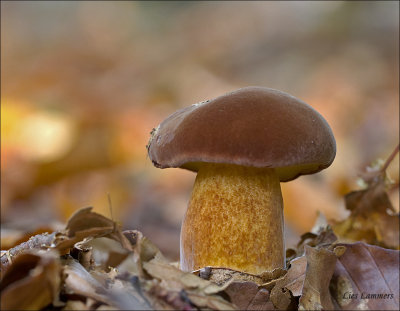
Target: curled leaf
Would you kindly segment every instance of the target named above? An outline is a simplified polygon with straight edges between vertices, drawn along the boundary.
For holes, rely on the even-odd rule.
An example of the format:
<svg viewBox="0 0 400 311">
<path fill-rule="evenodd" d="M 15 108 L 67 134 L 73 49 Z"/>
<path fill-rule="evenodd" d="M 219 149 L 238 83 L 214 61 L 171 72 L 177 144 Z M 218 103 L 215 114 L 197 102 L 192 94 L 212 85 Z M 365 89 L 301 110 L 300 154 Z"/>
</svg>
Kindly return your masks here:
<svg viewBox="0 0 400 311">
<path fill-rule="evenodd" d="M 149 275 L 161 282 L 160 285 L 168 292 L 184 292 L 190 303 L 200 308 L 210 308 L 216 310 L 231 310 L 235 309 L 232 304 L 216 294 L 222 292 L 231 283 L 229 282 L 221 286 L 207 280 L 205 280 L 191 273 L 185 272 L 165 262 L 155 259 L 143 263 L 143 267 Z"/>
<path fill-rule="evenodd" d="M 116 279 L 115 277 L 103 272 L 96 273 L 95 271 L 89 272 L 76 260 L 69 258 L 63 262 L 64 266 L 63 272 L 65 281 L 65 289 L 67 294 L 72 295 L 78 295 L 90 298 L 101 303 L 115 307 L 122 310 L 150 310 L 151 308 L 147 300 L 133 287 L 129 283 Z"/>
<path fill-rule="evenodd" d="M 345 196 L 346 207 L 351 213 L 348 218 L 338 223 L 334 224 L 333 228 L 336 234 L 342 239 L 353 241 L 363 241 L 367 243 L 395 249 L 399 249 L 399 213 L 397 215 L 386 191 L 386 186 L 384 173 L 380 172 L 380 174 L 376 175 L 370 180 L 367 189 L 351 192 Z"/>
<path fill-rule="evenodd" d="M 307 259 L 307 267 L 305 275 L 305 279 L 303 285 L 302 294 L 299 303 L 299 310 L 333 310 L 334 306 L 331 300 L 329 289 L 329 284 L 334 271 L 337 258 L 334 252 L 324 248 L 319 248 L 319 249 L 306 246 L 305 249 L 305 255 Z"/>
<path fill-rule="evenodd" d="M 44 308 L 52 303 L 55 305 L 62 305 L 58 299 L 60 288 L 60 275 L 61 267 L 56 253 L 50 252 L 40 252 L 32 250 L 17 256 L 5 274 L 0 284 L 1 296 L 1 310 L 32 310 Z"/>
<path fill-rule="evenodd" d="M 84 240 L 85 239 L 91 239 L 101 237 L 107 237 L 118 241 L 126 250 L 133 250 L 126 236 L 123 235 L 118 224 L 102 215 L 99 214 L 92 211 L 92 207 L 88 207 L 79 210 L 72 215 L 68 222 L 65 230 L 57 233 L 53 245 L 61 254 L 67 253 L 75 244 Z"/>
<path fill-rule="evenodd" d="M 305 277 L 305 273 L 307 265 L 307 258 L 304 256 L 293 259 L 290 263 L 290 266 L 287 273 L 282 278 L 277 280 L 276 283 L 271 292 L 271 300 L 276 308 L 282 310 L 286 310 L 294 308 L 296 304 L 296 300 L 293 298 L 300 296 L 302 292 L 303 284 Z"/>
<path fill-rule="evenodd" d="M 303 255 L 305 251 L 305 246 L 317 247 L 321 247 L 328 246 L 332 244 L 337 241 L 337 237 L 334 233 L 330 225 L 319 226 L 317 229 L 316 227 L 316 232 L 308 232 L 301 235 L 300 240 L 297 244 L 296 249 L 287 249 L 286 253 L 287 261 Z M 320 219 L 319 217 L 317 221 Z"/>
</svg>

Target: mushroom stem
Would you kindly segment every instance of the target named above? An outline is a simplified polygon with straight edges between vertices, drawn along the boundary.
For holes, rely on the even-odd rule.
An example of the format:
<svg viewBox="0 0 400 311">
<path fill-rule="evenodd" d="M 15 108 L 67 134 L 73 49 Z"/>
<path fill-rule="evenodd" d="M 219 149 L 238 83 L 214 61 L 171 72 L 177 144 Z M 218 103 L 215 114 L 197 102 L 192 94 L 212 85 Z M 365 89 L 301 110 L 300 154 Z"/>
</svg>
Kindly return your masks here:
<svg viewBox="0 0 400 311">
<path fill-rule="evenodd" d="M 256 274 L 277 268 L 283 268 L 285 260 L 284 247 L 283 203 L 279 178 L 274 169 L 249 167 L 235 165 L 203 163 L 197 175 L 188 208 L 183 221 L 181 232 L 181 256 L 180 261 L 181 269 L 185 271 L 197 270 L 205 266 L 224 267 Z"/>
</svg>

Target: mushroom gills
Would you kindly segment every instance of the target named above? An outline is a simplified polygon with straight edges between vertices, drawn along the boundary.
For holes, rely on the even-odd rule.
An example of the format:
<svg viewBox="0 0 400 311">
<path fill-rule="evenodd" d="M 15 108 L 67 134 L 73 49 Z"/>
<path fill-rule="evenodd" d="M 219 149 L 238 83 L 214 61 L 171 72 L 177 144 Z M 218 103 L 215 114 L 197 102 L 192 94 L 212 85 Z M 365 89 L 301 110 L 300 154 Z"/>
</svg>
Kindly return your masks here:
<svg viewBox="0 0 400 311">
<path fill-rule="evenodd" d="M 203 163 L 200 167 L 195 181 L 188 208 L 183 221 L 181 232 L 181 251 L 180 266 L 183 271 L 192 271 L 207 266 L 224 267 L 256 274 L 268 270 L 284 267 L 285 258 L 284 247 L 283 203 L 279 178 L 274 168 L 259 168 L 217 163 Z"/>
</svg>

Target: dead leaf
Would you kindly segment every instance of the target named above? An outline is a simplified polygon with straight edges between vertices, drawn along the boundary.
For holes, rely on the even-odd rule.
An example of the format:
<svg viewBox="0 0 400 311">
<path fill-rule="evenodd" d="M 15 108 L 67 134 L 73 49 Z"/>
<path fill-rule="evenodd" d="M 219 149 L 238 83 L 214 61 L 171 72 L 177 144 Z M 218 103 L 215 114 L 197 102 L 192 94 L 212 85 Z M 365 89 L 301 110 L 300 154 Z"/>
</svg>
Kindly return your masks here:
<svg viewBox="0 0 400 311">
<path fill-rule="evenodd" d="M 272 271 L 266 271 L 261 273 L 257 275 L 244 272 L 236 270 L 230 268 L 216 267 L 205 267 L 197 271 L 192 272 L 204 279 L 209 280 L 221 286 L 227 283 L 232 281 L 253 282 L 259 285 L 265 284 L 265 283 L 278 278 L 285 274 L 286 270 L 279 268 Z"/>
<path fill-rule="evenodd" d="M 367 243 L 395 249 L 399 249 L 399 213 L 397 215 L 386 191 L 387 184 L 384 172 L 378 171 L 368 181 L 368 187 L 363 190 L 355 191 L 351 192 L 345 196 L 346 209 L 352 212 L 350 216 L 346 219 L 333 225 L 334 232 L 342 239 L 350 241 L 363 241 Z"/>
<path fill-rule="evenodd" d="M 229 284 L 225 291 L 229 296 L 231 298 L 231 302 L 237 306 L 241 310 L 246 310 L 248 306 L 257 293 L 259 289 L 257 284 L 253 282 L 248 282 L 250 281 L 244 282 L 236 281 Z"/>
<path fill-rule="evenodd" d="M 144 278 L 148 277 L 145 273 L 143 269 L 143 262 L 149 261 L 153 259 L 157 259 L 157 261 L 167 263 L 167 260 L 163 256 L 158 248 L 148 239 L 144 237 L 142 233 L 136 230 L 127 230 L 122 233 L 127 242 L 130 244 L 131 251 L 125 259 L 119 264 L 117 268 L 122 272 L 127 272 Z"/>
<path fill-rule="evenodd" d="M 248 304 L 247 310 L 275 310 L 273 303 L 269 300 L 269 291 L 263 288 L 261 288 L 256 295 L 252 300 L 249 305 Z"/>
<path fill-rule="evenodd" d="M 302 294 L 299 303 L 299 310 L 333 310 L 334 306 L 331 300 L 329 289 L 329 284 L 334 271 L 337 258 L 334 252 L 324 248 L 313 248 L 309 246 L 305 246 L 305 255 L 307 259 L 307 268 L 305 274 L 305 279 L 303 285 Z"/>
<path fill-rule="evenodd" d="M 301 235 L 300 240 L 297 244 L 295 249 L 286 249 L 286 260 L 289 261 L 295 258 L 303 255 L 305 251 L 305 246 L 317 247 L 323 247 L 328 246 L 332 244 L 337 241 L 337 237 L 332 230 L 331 226 L 328 225 L 324 226 L 319 226 L 316 230 L 316 232 L 308 232 Z"/>
<path fill-rule="evenodd" d="M 214 296 L 206 296 L 201 294 L 190 292 L 188 292 L 187 295 L 191 302 L 195 305 L 200 308 L 208 308 L 214 310 L 236 310 L 236 308 L 229 302 L 218 296 L 212 295 Z"/>
<path fill-rule="evenodd" d="M 77 261 L 71 258 L 64 261 L 64 270 L 63 268 L 65 289 L 67 294 L 76 294 L 87 297 L 122 310 L 149 310 L 151 307 L 146 299 L 131 286 L 127 283 L 122 283 L 121 280 L 116 280 L 105 273 L 90 273 Z"/>
<path fill-rule="evenodd" d="M 228 282 L 235 281 L 244 281 L 253 282 L 257 284 L 262 284 L 263 280 L 260 276 L 240 271 L 228 268 L 210 267 L 205 267 L 201 269 L 193 272 L 195 274 L 200 276 L 205 279 L 212 281 L 212 282 L 222 286 Z"/>
<path fill-rule="evenodd" d="M 71 237 L 75 236 L 78 232 L 86 230 L 92 228 L 112 228 L 116 225 L 112 220 L 98 213 L 92 212 L 92 207 L 87 207 L 79 210 L 74 213 L 69 219 L 66 227 L 67 235 Z"/>
<path fill-rule="evenodd" d="M 269 291 L 266 287 L 266 283 L 271 282 L 270 283 L 283 276 L 287 271 L 279 268 L 272 271 L 266 271 L 258 275 L 251 274 L 228 268 L 209 267 L 205 267 L 197 271 L 192 272 L 202 278 L 209 280 L 221 286 L 227 286 L 224 293 L 227 293 L 233 303 L 240 309 L 244 310 L 247 308 L 255 310 L 273 310 L 274 308 L 272 303 L 269 299 Z M 270 286 L 271 289 L 274 286 Z"/>
<path fill-rule="evenodd" d="M 207 280 L 205 280 L 191 273 L 185 272 L 167 263 L 155 259 L 143 263 L 143 267 L 149 275 L 161 281 L 160 285 L 165 288 L 169 292 L 181 292 L 183 289 L 191 303 L 201 308 L 206 307 L 216 310 L 235 310 L 234 306 L 232 304 L 215 294 L 222 292 L 231 282 L 226 283 L 224 286 L 220 286 Z"/>
<path fill-rule="evenodd" d="M 264 288 L 260 288 L 256 283 L 252 282 L 244 282 L 234 281 L 224 290 L 229 296 L 233 304 L 237 306 L 239 310 L 274 310 L 273 304 L 269 299 L 269 291 Z"/>
<path fill-rule="evenodd" d="M 153 308 L 157 310 L 188 310 L 186 311 L 194 310 L 198 310 L 190 303 L 189 299 L 184 291 L 179 292 L 173 291 L 169 291 L 157 283 L 150 288 L 149 293 L 158 300 L 153 301 Z"/>
<path fill-rule="evenodd" d="M 92 254 L 92 259 L 96 264 L 97 266 L 101 266 L 105 271 L 110 267 L 116 267 L 129 255 L 129 251 L 122 247 L 121 243 L 109 238 L 103 237 L 94 239 L 80 245 L 90 249 L 90 251 Z M 85 266 L 80 260 L 81 263 Z"/>
<path fill-rule="evenodd" d="M 152 276 L 166 283 L 168 288 L 176 290 L 186 289 L 187 290 L 197 290 L 207 295 L 214 294 L 224 290 L 228 285 L 229 283 L 225 284 L 225 286 L 219 286 L 212 282 L 203 279 L 191 273 L 185 272 L 169 264 L 164 262 L 160 262 L 156 260 L 152 260 L 149 262 L 145 262 L 143 265 L 144 269 Z"/>
<path fill-rule="evenodd" d="M 237 307 L 244 310 L 307 309 L 344 309 L 365 308 L 396 309 L 399 305 L 398 283 L 399 275 L 399 252 L 362 243 L 348 244 L 336 244 L 336 237 L 329 226 L 319 226 L 319 231 L 304 234 L 294 251 L 294 255 L 303 253 L 306 249 L 305 255 L 291 260 L 288 270 L 278 269 L 255 275 L 220 267 L 205 267 L 193 273 L 183 272 L 164 258 L 157 247 L 136 230 L 122 232 L 115 222 L 93 212 L 88 207 L 72 216 L 66 230 L 47 235 L 37 236 L 4 254 L 12 263 L 1 282 L 1 295 L 16 304 L 23 304 L 24 309 L 59 306 L 60 285 L 64 290 L 60 293 L 66 304 L 64 309 L 102 310 L 111 309 L 125 310 L 138 309 L 143 310 L 158 309 L 173 310 L 177 309 L 192 310 L 204 309 L 219 310 L 233 310 Z M 61 259 L 52 253 L 53 248 L 62 250 L 64 255 Z M 15 298 L 19 291 L 28 298 L 22 302 Z M 31 247 L 44 249 L 32 254 Z M 10 257 L 11 251 L 16 252 L 14 257 Z M 349 293 L 358 296 L 348 298 Z M 18 262 L 24 258 L 23 264 Z"/>
<path fill-rule="evenodd" d="M 92 212 L 92 207 L 84 208 L 72 215 L 67 224 L 65 230 L 54 232 L 50 234 L 45 233 L 35 236 L 11 249 L 1 256 L 1 273 L 4 273 L 13 257 L 30 249 L 47 249 L 54 248 L 62 254 L 67 254 L 74 245 L 83 241 L 88 238 L 104 237 L 108 237 L 120 243 L 126 250 L 131 251 L 132 249 L 127 237 L 120 232 L 120 226 L 111 220 L 99 214 Z"/>
<path fill-rule="evenodd" d="M 290 263 L 290 266 L 287 273 L 281 278 L 276 281 L 276 283 L 271 292 L 270 298 L 276 308 L 280 310 L 286 310 L 295 308 L 295 302 L 294 297 L 300 296 L 302 292 L 303 284 L 305 278 L 305 274 L 307 263 L 307 259 L 305 256 L 301 256 L 292 260 Z"/>
<path fill-rule="evenodd" d="M 334 244 L 329 247 L 332 251 L 326 248 L 313 248 L 306 246 L 306 256 L 300 257 L 292 261 L 287 274 L 277 282 L 271 293 L 271 300 L 277 308 L 285 310 L 295 308 L 295 297 L 301 296 L 299 309 L 340 309 L 351 310 L 358 309 L 381 310 L 385 309 L 392 310 L 398 310 L 399 304 L 399 251 L 387 249 L 359 242 L 352 244 Z M 308 262 L 306 270 L 305 258 Z"/>
<path fill-rule="evenodd" d="M 51 252 L 40 252 L 31 250 L 17 256 L 13 261 L 0 283 L 1 297 L 1 310 L 35 310 L 43 308 L 51 304 L 58 306 L 62 305 L 58 299 L 60 288 L 60 272 L 61 268 L 58 259 L 58 254 Z"/>
<path fill-rule="evenodd" d="M 399 310 L 399 258 L 400 252 L 395 250 L 386 249 L 376 246 L 359 242 L 352 244 L 339 244 L 346 247 L 346 252 L 338 259 L 330 285 L 332 296 L 340 307 L 345 310 L 365 309 L 372 310 Z"/>
<path fill-rule="evenodd" d="M 75 294 L 91 298 L 97 301 L 100 301 L 107 304 L 107 298 L 97 292 L 104 286 L 100 282 L 93 277 L 79 262 L 71 258 L 62 261 L 63 265 L 63 277 L 65 286 L 65 290 L 66 294 Z"/>
<path fill-rule="evenodd" d="M 340 256 L 343 252 L 343 246 L 337 247 L 332 251 L 327 248 L 333 248 L 335 244 L 323 243 L 316 247 L 305 245 L 306 254 L 291 261 L 289 270 L 285 276 L 277 280 L 271 292 L 271 300 L 276 308 L 283 310 L 297 309 L 298 297 L 300 309 L 310 309 L 312 310 L 329 309 L 335 308 L 331 301 L 329 290 L 329 285 L 334 269 L 337 256 Z M 331 236 L 330 234 L 325 236 Z"/>
<path fill-rule="evenodd" d="M 132 251 L 132 247 L 126 236 L 123 235 L 118 224 L 102 215 L 92 212 L 92 207 L 88 207 L 79 210 L 72 215 L 68 222 L 65 230 L 57 233 L 55 238 L 53 247 L 54 247 L 62 254 L 66 253 L 77 243 L 82 241 L 86 238 L 108 237 L 120 243 L 122 247 L 129 251 Z"/>
</svg>

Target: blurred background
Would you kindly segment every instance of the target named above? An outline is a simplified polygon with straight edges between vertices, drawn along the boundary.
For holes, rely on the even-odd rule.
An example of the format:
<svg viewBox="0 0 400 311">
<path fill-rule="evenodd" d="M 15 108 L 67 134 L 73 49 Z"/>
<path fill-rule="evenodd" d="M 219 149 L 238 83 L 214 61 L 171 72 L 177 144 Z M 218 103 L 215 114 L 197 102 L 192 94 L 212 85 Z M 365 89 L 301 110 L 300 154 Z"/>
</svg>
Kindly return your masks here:
<svg viewBox="0 0 400 311">
<path fill-rule="evenodd" d="M 319 210 L 329 219 L 341 219 L 346 216 L 343 194 L 358 189 L 357 178 L 371 162 L 388 157 L 399 141 L 399 3 L 395 1 L 301 1 L 221 2 L 33 1 L 1 1 L 1 205 L 2 249 L 9 247 L 24 233 L 33 233 L 58 228 L 73 212 L 82 207 L 93 206 L 95 211 L 110 217 L 110 198 L 114 217 L 127 229 L 138 228 L 162 249 L 171 260 L 177 260 L 179 255 L 179 230 L 196 174 L 179 169 L 156 169 L 148 158 L 145 147 L 150 136 L 150 131 L 175 110 L 248 85 L 266 86 L 287 92 L 307 102 L 322 114 L 331 126 L 337 141 L 337 157 L 331 167 L 316 175 L 306 176 L 282 185 L 285 207 L 287 247 L 296 242 L 299 235 L 311 229 Z M 388 169 L 391 176 L 398 184 L 398 156 Z M 398 211 L 398 194 L 396 189 L 390 195 Z"/>
</svg>

